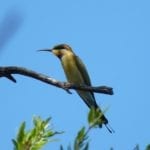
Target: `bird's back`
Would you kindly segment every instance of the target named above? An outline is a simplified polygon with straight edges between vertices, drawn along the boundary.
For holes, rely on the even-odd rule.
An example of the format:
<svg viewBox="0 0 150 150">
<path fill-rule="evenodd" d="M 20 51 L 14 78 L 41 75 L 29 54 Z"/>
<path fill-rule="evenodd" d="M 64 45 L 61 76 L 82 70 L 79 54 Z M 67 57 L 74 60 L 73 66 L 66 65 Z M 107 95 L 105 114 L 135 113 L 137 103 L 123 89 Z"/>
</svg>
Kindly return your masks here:
<svg viewBox="0 0 150 150">
<path fill-rule="evenodd" d="M 71 55 L 67 55 L 62 58 L 62 64 L 66 77 L 68 81 L 68 82 L 73 83 L 77 85 L 84 85 L 91 86 L 91 83 L 89 75 L 87 70 L 84 64 L 81 59 L 77 56 L 73 54 L 69 54 Z M 98 109 L 101 113 L 101 111 L 99 107 L 96 102 L 95 97 L 93 92 L 77 90 L 77 92 L 79 95 L 87 105 L 89 108 L 93 108 Z M 107 124 L 109 122 L 103 114 L 102 117 L 103 122 Z"/>
</svg>

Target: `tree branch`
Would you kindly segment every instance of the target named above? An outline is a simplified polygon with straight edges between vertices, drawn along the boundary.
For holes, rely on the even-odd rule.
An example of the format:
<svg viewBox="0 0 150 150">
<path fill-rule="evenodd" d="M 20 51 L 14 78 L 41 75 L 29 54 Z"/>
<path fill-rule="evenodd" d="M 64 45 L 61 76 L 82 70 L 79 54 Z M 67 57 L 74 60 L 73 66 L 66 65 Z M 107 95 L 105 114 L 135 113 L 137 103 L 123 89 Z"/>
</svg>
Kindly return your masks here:
<svg viewBox="0 0 150 150">
<path fill-rule="evenodd" d="M 22 67 L 12 66 L 9 66 L 5 67 L 0 67 L 0 77 L 5 77 L 14 82 L 16 82 L 16 79 L 11 75 L 14 74 L 18 74 L 30 77 L 41 81 L 51 85 L 55 86 L 59 88 L 61 88 L 65 90 L 69 93 L 71 94 L 72 93 L 68 90 L 70 89 L 72 89 L 77 90 L 75 89 L 86 91 L 90 91 L 98 93 L 106 94 L 111 95 L 113 95 L 113 88 L 105 86 L 100 86 L 94 87 L 82 85 L 77 85 L 70 83 L 66 82 L 62 82 L 48 76 L 43 74 L 39 73 L 36 72 Z"/>
</svg>

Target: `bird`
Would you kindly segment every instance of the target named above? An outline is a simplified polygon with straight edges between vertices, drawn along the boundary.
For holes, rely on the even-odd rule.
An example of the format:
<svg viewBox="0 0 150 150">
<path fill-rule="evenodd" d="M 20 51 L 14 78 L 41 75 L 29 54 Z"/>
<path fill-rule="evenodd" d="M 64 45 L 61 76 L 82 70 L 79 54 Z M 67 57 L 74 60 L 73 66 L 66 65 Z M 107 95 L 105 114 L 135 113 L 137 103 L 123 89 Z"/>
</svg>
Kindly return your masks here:
<svg viewBox="0 0 150 150">
<path fill-rule="evenodd" d="M 38 51 L 47 51 L 52 53 L 57 57 L 58 57 L 61 62 L 62 67 L 66 76 L 68 82 L 73 84 L 78 85 L 92 86 L 91 82 L 90 77 L 87 70 L 85 65 L 81 59 L 76 55 L 71 47 L 67 44 L 60 44 L 56 45 L 52 48 L 42 49 Z M 95 98 L 94 93 L 91 91 L 86 91 L 76 90 L 77 93 L 89 108 L 97 111 L 101 114 L 99 124 L 100 129 L 103 125 L 103 123 L 111 134 L 113 131 L 113 130 L 108 123 L 108 120 L 103 113 L 101 109 L 98 105 Z"/>
</svg>

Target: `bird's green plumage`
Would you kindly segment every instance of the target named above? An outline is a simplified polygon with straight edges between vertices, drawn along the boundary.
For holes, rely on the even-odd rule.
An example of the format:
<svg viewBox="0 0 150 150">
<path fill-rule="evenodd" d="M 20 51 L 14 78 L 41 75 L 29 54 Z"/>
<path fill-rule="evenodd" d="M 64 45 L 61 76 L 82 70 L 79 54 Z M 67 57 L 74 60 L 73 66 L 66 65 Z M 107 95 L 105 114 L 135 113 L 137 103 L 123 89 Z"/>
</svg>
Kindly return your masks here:
<svg viewBox="0 0 150 150">
<path fill-rule="evenodd" d="M 87 70 L 84 64 L 81 59 L 77 56 L 75 55 L 70 46 L 69 46 L 65 44 L 59 44 L 61 45 L 57 45 L 52 49 L 52 53 L 58 57 L 61 61 L 61 63 L 63 67 L 66 77 L 68 81 L 69 82 L 78 85 L 84 85 L 91 86 L 91 83 L 89 75 Z M 87 105 L 89 108 L 93 108 L 97 110 L 98 110 L 99 113 L 103 113 L 102 112 L 99 106 L 97 105 L 94 94 L 93 92 L 86 91 L 76 90 L 79 95 Z M 107 119 L 103 114 L 100 119 L 101 119 L 101 123 L 99 125 L 101 128 L 102 124 L 106 124 L 105 125 L 110 132 L 113 132 L 107 127 L 108 121 Z"/>
<path fill-rule="evenodd" d="M 84 81 L 84 83 L 82 84 L 86 85 L 91 86 L 91 81 L 89 75 L 85 66 L 81 59 L 77 56 L 75 56 L 75 62 L 78 69 L 79 70 L 82 77 Z M 78 91 L 78 93 L 81 97 L 81 98 L 89 100 L 87 101 L 92 101 L 92 103 L 93 107 L 97 107 L 96 101 L 95 98 L 94 93 L 92 92 Z M 82 96 L 84 95 L 87 95 L 87 97 Z M 89 107 L 91 107 L 90 105 Z"/>
<path fill-rule="evenodd" d="M 89 75 L 85 66 L 81 59 L 73 53 L 67 52 L 69 53 L 67 53 L 61 57 L 61 61 L 67 80 L 71 83 L 73 83 L 77 85 L 86 85 L 91 86 L 91 83 Z M 86 91 L 76 90 L 79 95 L 87 105 L 90 108 L 98 109 L 100 113 L 102 112 L 97 104 L 95 99 L 94 94 L 93 92 Z M 104 124 L 106 124 L 109 122 L 103 114 L 101 118 Z"/>
<path fill-rule="evenodd" d="M 90 78 L 88 74 L 87 70 L 81 59 L 77 56 L 72 53 L 69 53 L 65 55 L 61 58 L 61 62 L 66 76 L 69 82 L 72 83 L 79 85 L 86 85 L 91 86 L 91 83 Z M 77 92 L 79 95 L 84 101 L 88 106 L 89 108 L 93 108 L 92 107 L 97 109 L 98 107 L 98 106 L 95 99 L 94 94 L 93 92 L 77 90 Z"/>
</svg>

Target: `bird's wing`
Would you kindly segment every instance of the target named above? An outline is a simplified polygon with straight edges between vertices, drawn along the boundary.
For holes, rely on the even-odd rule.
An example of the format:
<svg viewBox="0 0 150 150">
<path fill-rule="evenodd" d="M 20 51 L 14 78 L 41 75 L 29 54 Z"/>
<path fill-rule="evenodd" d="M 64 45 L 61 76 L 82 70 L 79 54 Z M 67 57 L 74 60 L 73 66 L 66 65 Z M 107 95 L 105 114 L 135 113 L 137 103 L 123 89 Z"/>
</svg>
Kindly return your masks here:
<svg viewBox="0 0 150 150">
<path fill-rule="evenodd" d="M 95 106 L 93 107 L 98 108 L 98 110 L 102 115 L 100 121 L 101 119 L 100 123 L 101 121 L 103 122 L 99 124 L 99 127 L 102 127 L 102 124 L 105 124 L 106 128 L 108 129 L 110 133 L 114 132 L 112 128 L 111 127 L 106 124 L 108 124 L 108 120 L 107 119 L 102 112 L 100 108 L 97 104 L 95 99 L 94 94 L 93 92 L 87 92 L 79 91 L 78 93 L 80 96 L 91 109 L 91 106 Z M 91 86 L 91 83 L 89 75 L 85 66 L 81 59 L 77 56 L 75 56 L 75 61 L 76 65 L 78 68 L 78 70 L 80 70 L 81 75 L 83 78 L 85 85 Z"/>
<path fill-rule="evenodd" d="M 80 71 L 81 74 L 84 80 L 85 85 L 91 86 L 91 81 L 87 70 L 84 64 L 81 59 L 77 56 L 75 56 L 75 61 L 76 65 Z M 94 100 L 95 100 L 94 93 L 92 92 L 90 92 Z"/>
</svg>

